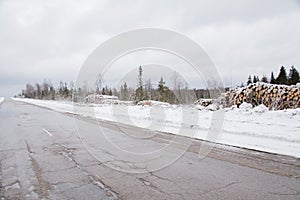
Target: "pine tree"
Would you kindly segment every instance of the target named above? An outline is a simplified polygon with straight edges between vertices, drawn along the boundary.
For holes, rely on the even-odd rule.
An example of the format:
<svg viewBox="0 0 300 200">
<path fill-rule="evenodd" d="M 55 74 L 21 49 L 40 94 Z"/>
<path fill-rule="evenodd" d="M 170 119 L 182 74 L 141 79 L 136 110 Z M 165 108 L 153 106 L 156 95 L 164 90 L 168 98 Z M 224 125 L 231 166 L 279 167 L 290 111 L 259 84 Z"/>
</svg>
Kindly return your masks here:
<svg viewBox="0 0 300 200">
<path fill-rule="evenodd" d="M 276 79 L 276 83 L 279 84 L 286 84 L 288 83 L 286 70 L 285 69 L 283 65 L 280 69 L 280 71 L 278 77 Z"/>
<path fill-rule="evenodd" d="M 290 85 L 294 85 L 298 83 L 299 81 L 300 83 L 299 75 L 298 71 L 293 67 L 295 66 L 291 66 L 291 67 L 288 80 L 288 84 Z"/>
<path fill-rule="evenodd" d="M 275 80 L 273 72 L 271 74 L 270 82 L 271 84 L 275 84 L 276 82 L 276 80 Z"/>
<path fill-rule="evenodd" d="M 247 83 L 247 85 L 250 85 L 252 83 L 252 79 L 251 75 L 249 75 Z"/>
</svg>

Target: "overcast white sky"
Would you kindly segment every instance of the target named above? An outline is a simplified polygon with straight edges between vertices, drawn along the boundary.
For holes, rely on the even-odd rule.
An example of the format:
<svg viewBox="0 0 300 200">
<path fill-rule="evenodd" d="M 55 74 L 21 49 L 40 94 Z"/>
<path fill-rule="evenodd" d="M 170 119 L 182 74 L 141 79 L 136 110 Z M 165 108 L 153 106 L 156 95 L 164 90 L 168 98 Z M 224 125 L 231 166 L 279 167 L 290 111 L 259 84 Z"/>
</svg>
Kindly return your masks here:
<svg viewBox="0 0 300 200">
<path fill-rule="evenodd" d="M 223 1 L 217 0 L 203 1 L 199 0 L 191 1 L 168 0 L 164 1 L 158 0 L 130 1 L 122 0 L 118 1 L 108 0 L 93 1 L 81 0 L 76 1 L 70 0 L 65 1 L 61 0 L 42 1 L 0 0 L 0 96 L 11 96 L 20 92 L 26 83 L 42 82 L 46 78 L 56 83 L 60 80 L 68 81 L 75 80 L 81 66 L 89 54 L 100 44 L 111 37 L 123 32 L 138 28 L 151 27 L 169 29 L 179 32 L 191 38 L 203 47 L 216 65 L 225 84 L 230 84 L 232 78 L 234 84 L 239 84 L 247 79 L 249 74 L 265 75 L 269 76 L 271 71 L 278 72 L 281 64 L 289 68 L 292 64 L 300 71 L 300 0 L 229 0 Z"/>
</svg>

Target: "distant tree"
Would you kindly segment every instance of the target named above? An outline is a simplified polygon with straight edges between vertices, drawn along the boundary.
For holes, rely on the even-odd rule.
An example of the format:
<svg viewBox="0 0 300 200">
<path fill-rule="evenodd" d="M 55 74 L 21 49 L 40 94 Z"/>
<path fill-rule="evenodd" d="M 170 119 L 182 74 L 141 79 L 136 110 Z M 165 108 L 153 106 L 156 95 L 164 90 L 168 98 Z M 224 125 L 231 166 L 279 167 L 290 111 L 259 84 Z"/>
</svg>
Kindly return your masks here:
<svg viewBox="0 0 300 200">
<path fill-rule="evenodd" d="M 41 87 L 37 82 L 36 85 L 36 98 L 38 99 L 42 99 L 42 94 Z"/>
<path fill-rule="evenodd" d="M 276 83 L 279 84 L 286 84 L 288 83 L 286 70 L 285 69 L 283 65 L 280 69 L 280 71 L 276 79 Z"/>
<path fill-rule="evenodd" d="M 113 88 L 113 94 L 112 92 L 113 96 L 117 96 L 120 97 L 118 92 L 116 88 Z"/>
<path fill-rule="evenodd" d="M 173 84 L 173 98 L 172 102 L 177 103 L 183 103 L 183 93 L 182 89 L 183 85 L 183 81 L 179 74 L 176 72 L 174 72 L 171 80 Z"/>
<path fill-rule="evenodd" d="M 97 77 L 96 83 L 94 84 L 96 84 L 96 88 L 98 88 L 99 89 L 99 93 L 96 94 L 100 94 L 100 89 L 100 87 L 101 89 L 104 82 L 103 78 L 101 74 L 100 73 Z"/>
<path fill-rule="evenodd" d="M 69 97 L 69 90 L 66 82 L 64 83 L 63 94 L 65 98 Z"/>
<path fill-rule="evenodd" d="M 249 75 L 247 83 L 247 85 L 250 85 L 252 83 L 252 79 L 251 75 Z"/>
<path fill-rule="evenodd" d="M 106 84 L 105 89 L 105 93 L 106 95 L 110 95 L 110 90 Z M 112 92 L 111 91 L 111 93 L 112 93 Z"/>
<path fill-rule="evenodd" d="M 25 98 L 34 98 L 34 88 L 31 84 L 27 83 L 29 84 L 26 84 L 25 95 L 24 93 Z"/>
<path fill-rule="evenodd" d="M 144 100 L 143 82 L 143 71 L 141 66 L 139 66 L 138 81 L 137 90 L 136 88 L 135 96 L 135 100 L 138 101 Z"/>
<path fill-rule="evenodd" d="M 275 80 L 273 72 L 271 74 L 270 82 L 271 84 L 275 84 L 276 82 L 276 80 Z"/>
<path fill-rule="evenodd" d="M 266 76 L 264 75 L 261 80 L 261 82 L 268 83 L 268 80 Z"/>
<path fill-rule="evenodd" d="M 65 81 L 64 84 L 61 80 L 60 83 L 58 93 L 61 98 L 68 98 L 72 96 L 72 92 L 70 88 L 69 90 L 67 83 Z"/>
<path fill-rule="evenodd" d="M 253 83 L 259 82 L 258 81 L 258 80 L 256 76 L 254 74 L 253 79 Z"/>
<path fill-rule="evenodd" d="M 125 81 L 123 90 L 124 100 L 128 100 L 129 98 L 129 96 L 127 84 Z"/>
<path fill-rule="evenodd" d="M 51 100 L 55 100 L 55 90 L 53 86 L 51 84 L 50 89 L 50 94 L 49 95 L 51 96 L 49 96 Z"/>
<path fill-rule="evenodd" d="M 158 93 L 157 98 L 156 100 L 164 102 L 170 102 L 174 100 L 172 99 L 171 98 L 171 94 L 170 89 L 166 86 L 165 85 L 165 80 L 164 82 L 163 77 L 161 77 L 160 82 L 159 80 L 157 91 Z"/>
<path fill-rule="evenodd" d="M 96 94 L 100 95 L 98 94 L 100 94 L 100 90 L 98 86 L 96 88 Z"/>
<path fill-rule="evenodd" d="M 49 94 L 49 85 L 45 79 L 44 82 L 42 86 L 42 97 L 43 99 L 47 99 Z"/>
<path fill-rule="evenodd" d="M 123 85 L 121 85 L 120 92 L 120 99 L 123 100 L 128 100 L 128 96 L 129 97 L 127 84 L 125 81 Z"/>
<path fill-rule="evenodd" d="M 257 82 L 261 81 L 260 80 L 258 76 L 256 76 L 256 77 Z"/>
<path fill-rule="evenodd" d="M 88 87 L 89 89 L 88 82 L 89 81 L 85 80 L 84 79 L 83 84 L 80 88 L 81 88 L 80 93 L 80 95 L 83 97 L 80 97 L 85 99 L 85 96 L 88 92 Z"/>
<path fill-rule="evenodd" d="M 104 95 L 106 95 L 106 91 L 104 87 L 103 86 L 101 94 Z"/>
<path fill-rule="evenodd" d="M 73 92 L 74 88 L 74 82 L 72 80 L 69 85 L 70 87 L 70 92 Z"/>
<path fill-rule="evenodd" d="M 64 89 L 64 85 L 62 81 L 60 81 L 59 87 L 59 91 L 58 92 L 60 96 L 63 96 Z"/>
<path fill-rule="evenodd" d="M 152 79 L 148 79 L 145 84 L 144 91 L 145 89 L 144 95 L 145 93 L 145 98 L 148 99 L 154 98 L 153 97 L 154 94 L 153 93 L 154 91 L 152 87 L 151 80 Z"/>
<path fill-rule="evenodd" d="M 300 82 L 299 74 L 298 71 L 293 67 L 295 66 L 292 66 L 289 73 L 288 82 L 289 85 L 294 85 L 298 83 L 299 82 Z"/>
<path fill-rule="evenodd" d="M 163 94 L 164 90 L 165 80 L 164 82 L 163 78 L 162 76 L 158 84 L 158 92 L 162 94 Z"/>
</svg>

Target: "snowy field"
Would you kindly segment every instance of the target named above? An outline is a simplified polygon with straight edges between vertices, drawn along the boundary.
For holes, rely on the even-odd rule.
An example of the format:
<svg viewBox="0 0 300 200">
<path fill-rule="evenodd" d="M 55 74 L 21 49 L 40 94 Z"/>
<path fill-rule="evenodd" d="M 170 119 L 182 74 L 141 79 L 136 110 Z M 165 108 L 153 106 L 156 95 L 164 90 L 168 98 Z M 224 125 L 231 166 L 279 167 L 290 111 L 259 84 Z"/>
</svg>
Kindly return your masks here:
<svg viewBox="0 0 300 200">
<path fill-rule="evenodd" d="M 70 102 L 53 101 L 13 98 L 13 100 L 20 101 L 52 109 L 61 112 L 75 113 L 84 116 L 88 116 L 103 120 L 114 121 L 159 131 L 183 135 L 195 138 L 208 140 L 208 131 L 210 127 L 212 118 L 214 111 L 205 110 L 198 110 L 193 106 L 158 105 L 150 106 L 132 106 L 85 104 L 74 104 Z M 224 120 L 223 127 L 217 142 L 218 143 L 275 153 L 293 156 L 300 159 L 300 109 L 296 109 L 276 111 L 268 111 L 263 105 L 253 108 L 245 104 L 239 108 L 233 107 L 224 109 Z"/>
<path fill-rule="evenodd" d="M 0 97 L 0 104 L 6 99 L 4 97 Z"/>
</svg>

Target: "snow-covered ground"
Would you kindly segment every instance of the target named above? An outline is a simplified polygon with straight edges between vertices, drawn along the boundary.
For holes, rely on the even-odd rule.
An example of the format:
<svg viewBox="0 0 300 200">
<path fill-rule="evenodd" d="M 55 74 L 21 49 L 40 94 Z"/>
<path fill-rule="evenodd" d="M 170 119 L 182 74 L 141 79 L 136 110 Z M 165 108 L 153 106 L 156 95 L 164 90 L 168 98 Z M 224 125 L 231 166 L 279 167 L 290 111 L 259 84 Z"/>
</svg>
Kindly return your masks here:
<svg viewBox="0 0 300 200">
<path fill-rule="evenodd" d="M 4 97 L 0 97 L 0 104 L 6 99 Z"/>
<path fill-rule="evenodd" d="M 269 111 L 263 105 L 253 108 L 245 103 L 238 108 L 234 107 L 224 109 L 224 121 L 222 130 L 219 138 L 214 142 L 252 149 L 281 154 L 288 155 L 300 158 L 300 109 L 295 109 L 276 111 Z M 39 100 L 27 99 L 15 99 L 13 100 L 25 102 L 49 108 L 61 112 L 75 113 L 85 116 L 95 117 L 102 120 L 114 121 L 159 131 L 189 136 L 194 138 L 211 140 L 207 138 L 209 129 L 211 125 L 211 120 L 215 112 L 207 110 L 198 110 L 193 106 L 177 106 L 173 105 L 165 106 L 158 105 L 150 106 L 102 105 L 92 104 L 74 104 L 71 102 L 63 102 Z"/>
</svg>

